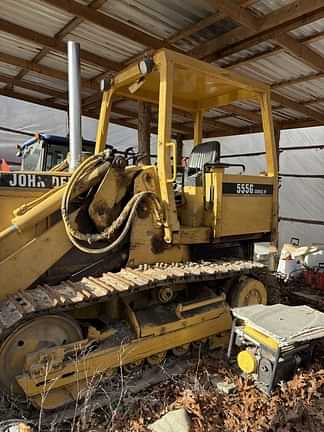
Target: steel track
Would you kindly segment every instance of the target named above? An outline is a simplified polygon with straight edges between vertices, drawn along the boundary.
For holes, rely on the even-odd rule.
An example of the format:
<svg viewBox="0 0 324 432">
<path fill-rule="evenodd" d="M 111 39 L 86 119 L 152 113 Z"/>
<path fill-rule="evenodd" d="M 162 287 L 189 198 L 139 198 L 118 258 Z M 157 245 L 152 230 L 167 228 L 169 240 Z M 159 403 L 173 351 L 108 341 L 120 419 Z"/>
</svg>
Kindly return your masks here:
<svg viewBox="0 0 324 432">
<path fill-rule="evenodd" d="M 51 314 L 61 312 L 68 312 L 74 309 L 112 300 L 115 297 L 126 296 L 131 293 L 141 292 L 165 286 L 173 286 L 179 284 L 218 280 L 226 278 L 231 278 L 244 274 L 264 272 L 264 265 L 246 260 L 223 260 L 221 261 L 210 261 L 175 263 L 171 264 L 161 263 L 150 265 L 142 265 L 135 269 L 125 268 L 116 273 L 108 272 L 99 277 L 84 277 L 81 281 L 73 282 L 68 280 L 54 286 L 42 285 L 9 296 L 4 300 L 0 301 L 0 342 L 20 324 L 40 314 Z"/>
</svg>

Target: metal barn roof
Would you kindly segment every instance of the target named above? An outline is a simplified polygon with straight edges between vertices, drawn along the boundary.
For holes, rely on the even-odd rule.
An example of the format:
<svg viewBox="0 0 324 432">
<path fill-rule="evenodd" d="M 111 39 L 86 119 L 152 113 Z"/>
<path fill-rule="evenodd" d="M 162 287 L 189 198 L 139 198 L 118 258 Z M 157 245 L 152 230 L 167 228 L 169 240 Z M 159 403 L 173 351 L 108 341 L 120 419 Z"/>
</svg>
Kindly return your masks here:
<svg viewBox="0 0 324 432">
<path fill-rule="evenodd" d="M 222 66 L 271 85 L 275 125 L 279 128 L 294 128 L 324 124 L 324 0 L 179 0 L 2 0 L 1 5 L 0 32 L 0 94 L 64 110 L 67 108 L 67 73 L 66 40 L 75 40 L 81 43 L 81 59 L 83 114 L 92 117 L 97 117 L 100 105 L 99 83 L 101 78 L 114 73 L 145 54 L 164 46 Z M 205 136 L 214 136 L 253 132 L 260 130 L 260 118 L 257 105 L 253 103 L 237 103 L 206 113 Z M 113 105 L 113 122 L 130 127 L 137 127 L 137 104 L 119 98 Z M 191 117 L 177 112 L 174 119 L 174 131 L 190 138 L 193 123 Z"/>
</svg>

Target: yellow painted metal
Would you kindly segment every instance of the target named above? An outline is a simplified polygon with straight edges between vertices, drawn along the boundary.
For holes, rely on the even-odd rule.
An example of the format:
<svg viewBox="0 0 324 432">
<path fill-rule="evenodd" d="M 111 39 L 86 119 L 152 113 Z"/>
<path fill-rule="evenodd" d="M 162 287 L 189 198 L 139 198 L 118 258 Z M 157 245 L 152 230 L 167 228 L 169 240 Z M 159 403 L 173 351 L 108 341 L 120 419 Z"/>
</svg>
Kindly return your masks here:
<svg viewBox="0 0 324 432">
<path fill-rule="evenodd" d="M 237 307 L 246 306 L 256 304 L 267 304 L 267 290 L 262 282 L 254 278 L 250 277 L 242 276 L 234 288 L 232 292 L 231 301 L 231 307 Z"/>
<path fill-rule="evenodd" d="M 250 337 L 259 344 L 266 346 L 270 348 L 275 351 L 279 348 L 279 344 L 278 341 L 262 333 L 249 325 L 245 325 L 243 329 L 243 333 L 244 333 Z"/>
<path fill-rule="evenodd" d="M 194 141 L 193 143 L 195 147 L 198 144 L 202 143 L 203 133 L 203 112 L 204 111 L 200 110 L 196 112 L 194 118 Z"/>
<path fill-rule="evenodd" d="M 263 128 L 267 160 L 267 175 L 273 179 L 274 190 L 273 190 L 272 213 L 271 235 L 273 244 L 277 244 L 278 240 L 278 156 L 277 154 L 278 150 L 275 143 L 274 134 L 272 112 L 270 90 L 268 90 L 260 96 L 260 102 Z"/>
<path fill-rule="evenodd" d="M 0 262 L 0 288 L 0 300 L 4 299 L 7 295 L 16 293 L 20 290 L 24 290 L 28 287 L 44 273 L 66 253 L 70 250 L 72 246 L 66 235 L 65 229 L 62 221 L 61 221 L 46 230 L 38 236 L 33 238 L 13 253 Z"/>
<path fill-rule="evenodd" d="M 96 154 L 101 152 L 105 149 L 107 137 L 109 123 L 107 119 L 109 118 L 111 110 L 113 93 L 112 90 L 106 90 L 103 94 L 100 113 L 96 139 L 95 152 Z"/>
<path fill-rule="evenodd" d="M 174 142 L 170 142 L 165 145 L 168 147 L 170 147 L 171 151 L 172 165 L 172 177 L 167 179 L 167 183 L 174 183 L 176 179 L 177 169 L 177 160 L 176 156 L 177 152 L 176 147 L 176 143 Z"/>
<path fill-rule="evenodd" d="M 56 349 L 47 349 L 47 356 L 49 368 L 45 383 L 42 374 L 38 377 L 25 373 L 17 377 L 17 381 L 28 397 L 32 397 L 44 393 L 50 389 L 52 390 L 64 387 L 76 381 L 76 374 L 78 380 L 82 380 L 104 372 L 115 367 L 120 367 L 121 364 L 133 363 L 143 358 L 147 358 L 155 354 L 210 336 L 217 333 L 229 330 L 231 326 L 231 318 L 229 308 L 220 308 L 218 318 L 207 320 L 192 326 L 188 326 L 183 328 L 181 319 L 179 322 L 178 330 L 157 336 L 150 336 L 135 340 L 127 344 L 123 344 L 120 349 L 112 348 L 103 349 L 86 355 L 80 358 L 79 362 L 71 361 L 64 361 L 61 368 L 54 370 L 51 366 L 50 358 L 55 355 Z"/>
<path fill-rule="evenodd" d="M 256 232 L 272 232 L 275 241 L 277 218 L 277 171 L 270 98 L 270 91 L 268 86 L 232 72 L 170 50 L 163 49 L 156 52 L 153 56 L 154 67 L 152 72 L 142 77 L 137 64 L 130 66 L 115 76 L 110 92 L 118 96 L 159 104 L 158 131 L 158 166 L 160 194 L 165 213 L 164 238 L 167 243 L 178 243 L 181 236 L 179 234 L 180 224 L 197 228 L 207 221 L 213 231 L 215 238 L 233 235 L 248 234 L 253 231 L 252 226 L 256 218 Z M 239 197 L 222 197 L 222 176 L 225 172 L 220 172 L 214 177 L 208 178 L 209 184 L 202 194 L 197 187 L 185 187 L 186 206 L 177 212 L 171 183 L 174 179 L 176 169 L 171 176 L 171 129 L 172 107 L 192 112 L 194 119 L 194 145 L 202 142 L 203 111 L 233 103 L 238 100 L 254 100 L 260 103 L 265 139 L 268 168 L 266 178 L 271 180 L 275 190 L 267 203 L 264 197 L 254 196 L 242 198 L 249 200 L 249 205 L 243 206 Z M 107 106 L 108 93 L 104 93 L 101 121 L 99 125 L 98 136 L 105 135 L 100 129 L 105 129 L 108 119 L 103 116 Z M 212 216 L 202 212 L 202 201 L 210 205 L 213 200 Z M 250 178 L 244 176 L 240 181 L 249 182 Z M 137 84 L 135 93 L 131 88 L 133 83 Z M 259 176 L 253 179 L 261 184 Z M 210 196 L 212 188 L 214 197 Z"/>
<path fill-rule="evenodd" d="M 257 361 L 254 355 L 251 351 L 245 350 L 238 352 L 237 359 L 237 363 L 240 369 L 245 373 L 250 374 L 255 372 L 256 370 L 257 365 Z"/>
<path fill-rule="evenodd" d="M 144 77 L 135 63 L 114 76 L 110 90 L 103 93 L 95 150 L 98 154 L 105 148 L 112 100 L 116 95 L 158 104 L 158 119 L 157 166 L 136 166 L 136 175 L 123 182 L 122 176 L 116 175 L 111 183 L 107 173 L 106 183 L 99 184 L 111 166 L 107 163 L 84 178 L 76 195 L 91 190 L 94 184 L 98 184 L 97 195 L 90 208 L 90 215 L 100 231 L 110 222 L 100 211 L 100 205 L 105 201 L 105 211 L 119 203 L 129 190 L 127 181 L 132 180 L 133 193 L 148 191 L 154 192 L 162 203 L 164 216 L 159 218 L 150 203 L 144 203 L 135 216 L 131 226 L 128 266 L 161 262 L 177 262 L 190 260 L 190 245 L 223 241 L 232 236 L 238 238 L 250 235 L 272 233 L 272 238 L 276 239 L 277 209 L 277 160 L 271 112 L 270 90 L 268 86 L 190 57 L 167 50 L 160 50 L 153 55 L 154 69 Z M 223 167 L 211 167 L 209 171 L 202 174 L 201 184 L 182 187 L 182 205 L 177 208 L 173 186 L 176 173 L 176 149 L 171 136 L 172 108 L 192 113 L 194 121 L 194 145 L 202 142 L 203 115 L 207 110 L 241 100 L 252 100 L 260 103 L 267 161 L 266 175 L 253 176 L 245 175 L 227 175 Z M 17 380 L 28 396 L 41 400 L 43 392 L 50 388 L 56 392 L 51 394 L 49 405 L 60 404 L 60 398 L 74 398 L 76 393 L 76 381 L 82 383 L 97 373 L 105 373 L 123 363 L 135 363 L 144 358 L 154 356 L 169 349 L 209 337 L 213 340 L 214 345 L 223 344 L 228 337 L 219 333 L 228 331 L 232 325 L 229 308 L 223 303 L 219 307 L 191 317 L 172 321 L 163 326 L 146 324 L 141 327 L 129 306 L 124 308 L 138 338 L 120 348 L 106 348 L 90 353 L 79 362 L 77 372 L 75 362 L 64 360 L 65 347 L 44 350 L 47 357 L 55 359 L 56 370 L 50 368 L 45 384 L 42 374 L 32 374 L 31 365 Z M 31 193 L 28 197 L 15 195 L 5 208 L 5 220 L 0 219 L 0 299 L 27 288 L 56 263 L 71 247 L 59 215 L 63 191 L 62 187 L 43 195 Z M 273 185 L 273 193 L 262 195 L 226 194 L 222 191 L 227 183 Z M 265 300 L 264 290 L 254 282 L 244 280 L 237 296 L 238 302 Z M 246 331 L 252 338 L 272 348 L 276 347 L 276 341 L 246 326 Z M 0 198 L 0 206 L 3 200 L 10 191 L 6 191 Z M 96 316 L 96 309 L 88 312 L 91 317 Z M 209 307 L 207 303 L 199 306 Z"/>
</svg>

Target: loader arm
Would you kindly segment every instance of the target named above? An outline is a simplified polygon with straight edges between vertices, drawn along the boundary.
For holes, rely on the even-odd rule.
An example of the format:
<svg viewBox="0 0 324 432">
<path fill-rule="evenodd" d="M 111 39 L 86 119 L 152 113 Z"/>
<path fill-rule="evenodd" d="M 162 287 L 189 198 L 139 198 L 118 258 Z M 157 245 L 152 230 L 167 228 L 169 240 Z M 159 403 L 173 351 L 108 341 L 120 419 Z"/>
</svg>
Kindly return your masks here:
<svg viewBox="0 0 324 432">
<path fill-rule="evenodd" d="M 61 205 L 67 186 L 66 185 L 46 193 L 36 200 L 15 210 L 11 225 L 0 232 L 1 251 L 0 260 L 0 300 L 11 294 L 27 289 L 64 256 L 72 249 L 73 245 L 69 239 L 66 228 L 61 215 Z M 73 191 L 73 199 L 78 198 L 81 194 L 85 194 L 102 181 L 110 191 L 107 196 L 107 209 L 109 208 L 111 214 L 114 207 L 121 199 L 125 193 L 126 189 L 137 169 L 123 170 L 113 168 L 110 161 L 103 159 L 97 167 L 84 176 Z M 96 208 L 98 220 L 100 213 L 98 197 L 90 208 L 90 215 L 92 208 Z M 123 186 L 118 188 L 118 193 L 116 193 L 116 182 L 120 182 L 120 176 L 123 176 Z M 74 220 L 79 212 L 75 209 L 70 218 Z M 106 213 L 105 222 L 112 221 Z M 97 154 L 96 158 L 101 158 Z"/>
</svg>

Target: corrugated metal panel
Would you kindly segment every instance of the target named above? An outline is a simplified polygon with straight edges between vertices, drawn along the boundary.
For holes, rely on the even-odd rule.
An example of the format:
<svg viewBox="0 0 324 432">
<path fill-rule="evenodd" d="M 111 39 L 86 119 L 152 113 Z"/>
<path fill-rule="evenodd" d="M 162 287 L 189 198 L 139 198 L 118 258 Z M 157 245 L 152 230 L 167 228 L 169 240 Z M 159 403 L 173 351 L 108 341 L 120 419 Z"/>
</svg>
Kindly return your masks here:
<svg viewBox="0 0 324 432">
<path fill-rule="evenodd" d="M 257 0 L 250 8 L 250 9 L 260 13 L 261 14 L 266 14 L 270 13 L 275 10 L 294 2 L 296 0 Z"/>
<path fill-rule="evenodd" d="M 60 71 L 67 72 L 68 67 L 67 64 L 67 56 L 61 53 L 53 52 L 48 53 L 39 63 L 42 65 L 44 65 Z M 81 72 L 82 78 L 91 79 L 96 76 L 105 71 L 105 69 L 92 65 L 85 64 L 82 60 L 81 65 Z"/>
<path fill-rule="evenodd" d="M 82 48 L 103 57 L 119 62 L 125 61 L 130 57 L 142 52 L 146 47 L 140 44 L 97 26 L 90 23 L 84 23 L 79 26 L 70 34 L 66 38 L 66 40 L 78 40 L 81 44 Z"/>
<path fill-rule="evenodd" d="M 56 8 L 53 8 L 44 2 L 37 0 L 8 0 L 4 1 L 1 1 L 1 18 L 5 19 L 14 23 L 34 30 L 49 36 L 54 36 L 69 20 L 73 18 L 70 14 L 63 12 Z"/>
<path fill-rule="evenodd" d="M 29 72 L 25 75 L 25 79 L 31 82 L 45 86 L 64 91 L 67 91 L 67 83 L 63 81 L 53 78 L 47 77 L 43 75 L 41 75 L 35 72 Z"/>
<path fill-rule="evenodd" d="M 274 44 L 271 44 L 273 43 L 267 41 L 256 45 L 248 49 L 242 50 L 237 53 L 231 55 L 223 58 L 217 61 L 216 64 L 217 64 L 222 67 L 225 67 L 232 64 L 237 62 L 242 61 L 255 55 L 262 54 L 270 51 L 274 48 Z"/>
<path fill-rule="evenodd" d="M 320 54 L 323 55 L 324 53 L 324 38 L 319 40 L 318 40 L 315 42 L 309 44 L 309 47 L 312 48 Z"/>
<path fill-rule="evenodd" d="M 138 28 L 161 38 L 167 38 L 177 31 L 184 28 L 216 11 L 207 0 L 202 0 L 198 1 L 194 0 L 108 0 L 100 10 L 118 19 L 134 26 Z"/>
<path fill-rule="evenodd" d="M 296 78 L 316 72 L 315 70 L 286 53 L 281 52 L 269 58 L 260 59 L 244 65 L 239 65 L 234 68 L 235 71 L 246 75 L 255 79 L 258 79 L 269 84 L 271 84 L 285 80 Z"/>
<path fill-rule="evenodd" d="M 239 25 L 227 17 L 216 22 L 212 25 L 198 32 L 193 34 L 189 37 L 185 39 L 179 41 L 174 44 L 177 48 L 181 49 L 186 52 L 190 51 L 192 49 L 198 45 L 200 45 L 212 39 L 214 39 L 223 34 L 237 27 Z"/>
<path fill-rule="evenodd" d="M 234 103 L 233 104 L 233 105 L 246 110 L 254 111 L 259 110 L 259 104 L 253 101 L 248 101 L 240 102 L 242 101 L 238 101 Z"/>
<path fill-rule="evenodd" d="M 290 97 L 296 100 L 306 100 L 319 97 L 324 97 L 324 78 L 320 78 L 322 79 L 318 79 L 299 83 L 295 85 L 290 85 L 286 87 L 280 87 L 280 93 L 288 97 Z"/>
<path fill-rule="evenodd" d="M 20 58 L 26 60 L 30 60 L 41 50 L 42 46 L 32 43 L 21 38 L 16 37 L 12 35 L 0 31 L 0 51 Z"/>
<path fill-rule="evenodd" d="M 228 115 L 229 114 L 225 112 L 218 109 L 212 109 L 205 113 L 204 112 L 204 116 L 208 118 L 212 117 L 216 119 L 217 118 L 222 117 L 226 115 Z"/>
<path fill-rule="evenodd" d="M 291 30 L 291 34 L 295 36 L 296 38 L 300 39 L 314 35 L 315 35 L 320 32 L 324 31 L 324 19 L 321 19 L 301 27 L 292 31 Z"/>
<path fill-rule="evenodd" d="M 235 117 L 228 117 L 228 118 L 220 120 L 218 121 L 221 123 L 223 123 L 228 126 L 242 127 L 246 127 L 251 126 L 251 122 L 243 120 L 243 119 Z"/>
<path fill-rule="evenodd" d="M 324 100 L 323 102 L 319 102 L 312 104 L 308 105 L 308 107 L 313 109 L 322 113 L 324 113 Z"/>
<path fill-rule="evenodd" d="M 29 90 L 19 87 L 17 87 L 17 91 L 20 95 L 24 95 L 34 97 L 41 100 L 44 100 L 48 98 L 48 95 L 43 95 L 45 94 L 34 91 Z"/>
<path fill-rule="evenodd" d="M 283 108 L 278 108 L 275 110 L 273 110 L 273 115 L 274 113 L 275 117 L 279 117 L 283 120 L 293 120 L 294 118 L 299 119 L 307 118 L 307 116 L 303 115 L 304 114 L 298 112 L 291 109 L 286 108 L 282 107 Z"/>
<path fill-rule="evenodd" d="M 5 75 L 10 75 L 13 77 L 19 72 L 20 68 L 16 67 L 17 66 L 10 65 L 0 62 L 0 73 L 7 74 Z"/>
</svg>

